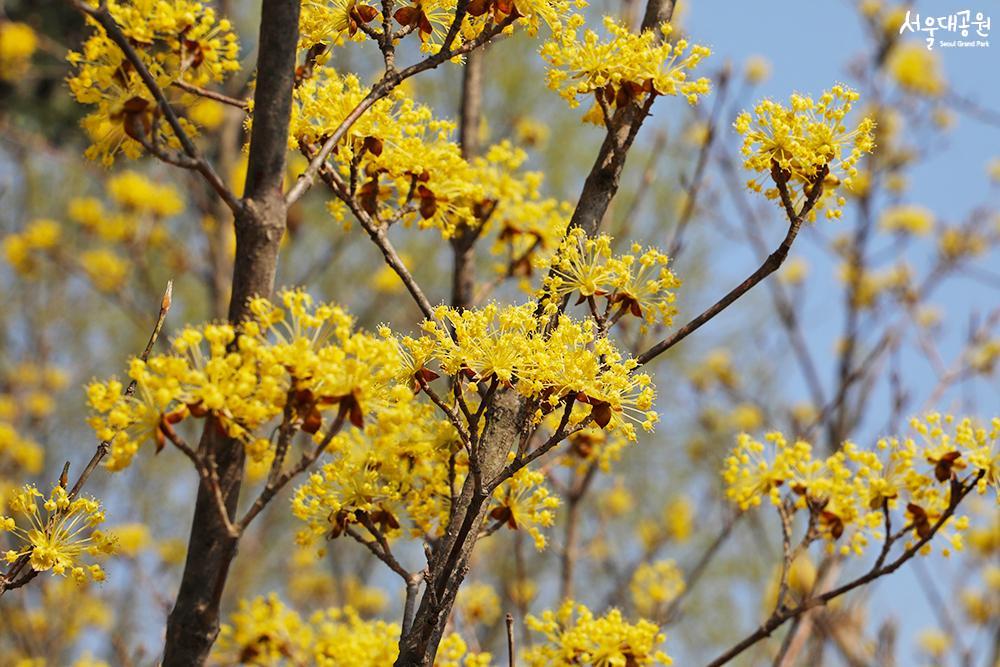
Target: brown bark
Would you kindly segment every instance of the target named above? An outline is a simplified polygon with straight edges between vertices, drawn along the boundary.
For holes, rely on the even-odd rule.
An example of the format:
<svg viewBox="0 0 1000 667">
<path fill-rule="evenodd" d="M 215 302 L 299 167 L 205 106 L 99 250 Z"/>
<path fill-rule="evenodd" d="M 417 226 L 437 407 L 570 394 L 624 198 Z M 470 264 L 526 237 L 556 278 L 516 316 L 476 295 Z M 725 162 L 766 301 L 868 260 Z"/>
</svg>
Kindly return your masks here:
<svg viewBox="0 0 1000 667">
<path fill-rule="evenodd" d="M 235 324 L 246 317 L 248 299 L 256 295 L 269 296 L 273 288 L 279 245 L 286 226 L 286 207 L 282 190 L 294 75 L 300 6 L 298 0 L 263 0 L 255 97 L 255 113 L 251 136 L 248 170 L 242 207 L 235 219 L 236 247 L 229 318 Z M 215 507 L 210 486 L 203 481 L 199 486 L 184 572 L 175 605 L 168 619 L 163 665 L 168 667 L 204 664 L 218 633 L 220 603 L 230 565 L 236 554 L 238 539 L 229 535 Z M 200 452 L 215 461 L 226 507 L 234 521 L 243 474 L 244 452 L 241 444 L 221 434 L 209 419 L 199 445 Z"/>
<path fill-rule="evenodd" d="M 459 142 L 463 157 L 468 160 L 478 155 L 480 151 L 479 132 L 482 115 L 482 86 L 484 49 L 469 53 L 463 70 L 462 93 L 460 109 Z M 472 305 L 475 282 L 475 243 L 479 235 L 479 229 L 459 228 L 451 241 L 453 252 L 452 293 L 451 302 L 454 307 L 464 309 Z"/>
<path fill-rule="evenodd" d="M 648 107 L 632 104 L 617 112 L 613 121 L 614 131 L 609 130 L 585 183 L 570 223 L 571 228 L 581 227 L 589 235 L 595 234 L 607 212 L 611 203 L 617 192 L 627 153 L 648 111 Z M 662 23 L 670 21 L 674 7 L 674 0 L 649 0 L 640 30 L 657 30 Z"/>
<path fill-rule="evenodd" d="M 503 468 L 509 451 L 519 441 L 523 426 L 527 421 L 527 411 L 515 390 L 505 390 L 496 394 L 493 405 L 487 410 L 487 420 L 477 457 L 483 483 L 477 486 L 474 475 L 470 474 L 464 483 L 446 532 L 434 547 L 429 566 L 430 574 L 411 628 L 400 640 L 400 651 L 395 667 L 428 666 L 433 664 L 438 645 L 444 632 L 457 593 L 469 569 L 469 562 L 488 507 L 490 492 L 487 482 L 496 478 Z"/>
</svg>

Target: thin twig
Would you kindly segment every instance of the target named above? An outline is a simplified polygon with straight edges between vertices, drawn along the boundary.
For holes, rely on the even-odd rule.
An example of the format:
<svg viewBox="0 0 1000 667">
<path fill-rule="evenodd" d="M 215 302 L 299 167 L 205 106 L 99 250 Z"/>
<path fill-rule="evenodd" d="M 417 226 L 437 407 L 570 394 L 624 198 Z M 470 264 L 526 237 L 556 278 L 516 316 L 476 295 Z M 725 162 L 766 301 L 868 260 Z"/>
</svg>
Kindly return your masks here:
<svg viewBox="0 0 1000 667">
<path fill-rule="evenodd" d="M 822 192 L 823 184 L 827 171 L 825 167 L 818 172 L 800 211 L 795 212 L 788 194 L 787 185 L 783 180 L 776 179 L 790 223 L 786 235 L 776 250 L 770 254 L 757 270 L 713 305 L 685 325 L 671 336 L 661 341 L 637 357 L 639 364 L 645 364 L 675 345 L 720 313 L 781 266 L 797 236 L 802 223 L 817 202 Z"/>
<path fill-rule="evenodd" d="M 346 191 L 346 185 L 334 170 L 325 165 L 320 170 L 320 176 L 337 197 L 348 205 L 355 217 L 372 240 L 381 251 L 386 262 L 393 270 L 403 283 L 426 319 L 430 320 L 434 319 L 434 310 L 422 289 L 407 268 L 393 245 L 389 240 L 386 232 L 387 224 L 377 224 L 352 196 Z M 308 150 L 303 150 L 304 154 L 309 155 Z"/>
<path fill-rule="evenodd" d="M 210 99 L 246 111 L 249 106 L 248 101 L 239 99 L 208 89 L 188 83 L 182 80 L 176 80 L 170 84 L 189 93 L 208 99 Z"/>
<path fill-rule="evenodd" d="M 509 667 L 515 667 L 515 643 L 513 626 L 514 624 L 514 620 L 511 613 L 507 613 L 505 617 L 507 638 L 508 658 L 508 663 Z"/>
<path fill-rule="evenodd" d="M 964 482 L 953 482 L 949 506 L 932 526 L 925 536 L 916 541 L 899 556 L 888 564 L 882 566 L 877 562 L 868 572 L 841 586 L 811 597 L 790 609 L 786 609 L 774 614 L 759 628 L 707 665 L 707 667 L 718 667 L 725 664 L 771 634 L 788 620 L 797 617 L 813 608 L 825 605 L 830 601 L 885 575 L 894 572 L 918 553 L 953 515 L 961 501 L 974 489 L 985 471 L 980 471 L 977 475 L 972 475 Z M 908 526 L 891 536 L 886 536 L 886 540 L 893 543 L 913 528 Z"/>
<path fill-rule="evenodd" d="M 16 560 L 4 575 L 0 576 L 0 597 L 7 590 L 23 586 L 37 575 L 37 571 L 32 570 L 17 580 L 18 576 L 31 559 L 31 549 Z M 107 439 L 99 443 L 93 455 L 68 493 L 68 497 L 71 501 L 76 498 L 94 471 L 110 450 L 112 439 Z M 166 288 L 161 299 L 159 312 L 151 334 L 143 351 L 139 357 L 143 361 L 147 360 L 159 335 L 172 302 L 172 280 L 168 280 Z M 133 379 L 122 394 L 127 398 L 133 396 L 137 387 L 137 382 Z M 60 484 L 65 487 L 67 482 L 63 480 L 68 474 L 68 461 L 60 477 Z"/>
</svg>

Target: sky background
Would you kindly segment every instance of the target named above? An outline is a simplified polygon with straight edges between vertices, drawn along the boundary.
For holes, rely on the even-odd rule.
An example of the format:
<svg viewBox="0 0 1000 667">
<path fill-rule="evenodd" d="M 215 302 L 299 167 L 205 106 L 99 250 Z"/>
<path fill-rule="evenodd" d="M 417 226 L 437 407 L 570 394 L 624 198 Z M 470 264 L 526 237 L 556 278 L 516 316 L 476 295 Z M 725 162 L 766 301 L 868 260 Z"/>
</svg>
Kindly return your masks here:
<svg viewBox="0 0 1000 667">
<path fill-rule="evenodd" d="M 751 55 L 764 56 L 772 66 L 770 78 L 761 84 L 752 97 L 770 96 L 783 101 L 793 91 L 816 95 L 835 81 L 853 82 L 847 65 L 864 53 L 869 41 L 854 4 L 843 0 L 806 1 L 772 0 L 741 2 L 730 0 L 691 0 L 683 10 L 683 23 L 692 40 L 713 48 L 712 62 L 731 59 L 737 72 Z M 997 185 L 991 185 L 985 171 L 990 160 L 1000 156 L 1000 128 L 959 113 L 956 124 L 943 141 L 934 141 L 925 160 L 909 171 L 910 185 L 905 201 L 930 207 L 941 221 L 958 224 L 974 205 L 985 204 L 997 211 Z M 1000 90 L 997 73 L 1000 68 L 1000 43 L 991 33 L 988 48 L 936 48 L 951 91 L 986 108 L 1000 111 Z M 880 582 L 873 598 L 876 615 L 892 614 L 900 621 L 899 658 L 901 666 L 915 659 L 914 639 L 921 629 L 938 625 L 920 586 L 916 585 L 914 568 L 908 564 L 901 574 Z M 809 340 L 828 340 L 831 351 L 842 324 L 839 295 L 833 310 L 821 285 L 832 286 L 830 279 L 810 282 L 821 290 L 809 297 L 803 321 Z M 941 16 L 966 9 L 992 16 L 992 33 L 1000 16 L 1000 4 L 992 0 L 971 1 L 937 0 L 914 3 L 913 14 Z M 966 312 L 977 306 L 983 312 L 997 307 L 997 291 L 964 283 L 964 288 L 948 290 L 946 312 Z M 829 264 L 813 242 L 797 242 L 793 253 L 808 257 L 814 272 Z M 998 389 L 984 385 L 979 406 L 984 416 L 999 413 Z M 907 369 L 932 384 L 935 379 L 928 364 L 912 356 Z M 946 360 L 957 355 L 959 341 L 953 337 L 940 346 Z M 734 277 L 746 274 L 746 257 L 734 260 Z M 949 567 L 939 556 L 925 562 L 930 571 Z M 902 40 L 920 42 L 921 38 L 907 31 Z M 956 39 L 939 30 L 938 39 Z M 875 627 L 878 619 L 871 619 L 868 627 Z M 740 316 L 730 312 L 731 322 Z"/>
</svg>

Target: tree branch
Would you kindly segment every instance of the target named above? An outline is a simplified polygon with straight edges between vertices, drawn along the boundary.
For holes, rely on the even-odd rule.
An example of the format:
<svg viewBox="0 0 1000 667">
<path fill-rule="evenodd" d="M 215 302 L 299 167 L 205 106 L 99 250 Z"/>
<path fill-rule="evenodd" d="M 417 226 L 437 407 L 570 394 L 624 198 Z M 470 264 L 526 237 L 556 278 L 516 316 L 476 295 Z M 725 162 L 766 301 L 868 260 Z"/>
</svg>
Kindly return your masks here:
<svg viewBox="0 0 1000 667">
<path fill-rule="evenodd" d="M 198 171 L 236 215 L 243 208 L 240 200 L 231 192 L 209 162 L 202 156 L 193 142 L 184 129 L 162 90 L 129 40 L 112 16 L 104 2 L 95 8 L 79 0 L 71 0 L 72 4 L 80 11 L 93 19 L 104 29 L 107 35 L 122 51 L 126 58 L 132 65 L 153 97 L 181 145 L 184 153 L 192 162 L 183 164 L 172 162 L 173 164 Z"/>
<path fill-rule="evenodd" d="M 981 471 L 963 483 L 953 482 L 952 493 L 948 508 L 931 527 L 926 536 L 921 538 L 904 551 L 900 556 L 886 565 L 881 565 L 881 557 L 868 572 L 845 584 L 819 595 L 813 596 L 791 609 L 777 610 L 761 627 L 707 665 L 707 667 L 718 667 L 727 663 L 763 639 L 769 636 L 785 622 L 866 584 L 880 577 L 895 571 L 918 553 L 951 517 L 962 500 L 973 490 L 985 472 Z M 905 528 L 898 533 L 885 536 L 889 546 L 884 547 L 886 553 L 894 542 L 909 530 Z"/>
<path fill-rule="evenodd" d="M 792 207 L 786 183 L 780 179 L 776 180 L 790 223 L 784 238 L 775 251 L 771 253 L 757 270 L 713 305 L 685 325 L 671 336 L 663 340 L 638 356 L 637 361 L 641 364 L 645 364 L 675 345 L 720 313 L 781 266 L 797 236 L 803 220 L 813 208 L 821 195 L 823 187 L 823 180 L 828 172 L 825 166 L 817 175 L 800 211 L 796 213 Z"/>
</svg>

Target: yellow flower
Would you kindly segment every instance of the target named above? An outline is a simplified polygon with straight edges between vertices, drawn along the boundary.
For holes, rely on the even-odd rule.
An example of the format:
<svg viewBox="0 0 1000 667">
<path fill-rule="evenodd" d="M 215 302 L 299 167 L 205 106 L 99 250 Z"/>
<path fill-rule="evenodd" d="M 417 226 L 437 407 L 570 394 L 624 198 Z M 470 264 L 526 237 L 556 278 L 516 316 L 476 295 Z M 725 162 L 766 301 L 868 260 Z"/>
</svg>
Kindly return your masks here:
<svg viewBox="0 0 1000 667">
<path fill-rule="evenodd" d="M 555 312 L 564 299 L 574 293 L 578 295 L 577 303 L 590 300 L 606 299 L 605 306 L 600 309 L 612 322 L 627 314 L 641 321 L 640 330 L 645 331 L 648 324 L 670 325 L 676 311 L 674 290 L 682 283 L 668 268 L 669 258 L 654 248 L 643 248 L 634 244 L 630 253 L 614 255 L 611 250 L 612 238 L 604 234 L 590 239 L 582 229 L 577 228 L 570 231 L 552 258 L 536 262 L 538 267 L 547 272 L 538 296 L 550 313 Z"/>
<path fill-rule="evenodd" d="M 643 563 L 636 570 L 629 587 L 635 609 L 642 617 L 660 618 L 670 603 L 684 592 L 685 584 L 682 573 L 673 560 L 661 560 L 653 563 Z"/>
<path fill-rule="evenodd" d="M 663 508 L 662 515 L 667 537 L 681 543 L 687 541 L 693 533 L 695 514 L 695 507 L 689 497 L 682 495 L 668 501 Z"/>
<path fill-rule="evenodd" d="M 577 31 L 583 24 L 583 17 L 573 16 L 568 28 L 554 35 L 552 40 L 542 45 L 541 54 L 550 64 L 547 77 L 549 87 L 557 91 L 574 109 L 579 103 L 578 96 L 597 95 L 596 99 L 605 102 L 610 108 L 623 107 L 636 101 L 640 102 L 649 94 L 684 96 L 691 105 L 710 91 L 707 77 L 689 81 L 688 74 L 711 52 L 706 46 L 690 45 L 684 38 L 672 44 L 665 39 L 672 31 L 670 24 L 663 24 L 657 31 L 647 30 L 637 35 L 611 17 L 605 17 L 604 26 L 611 38 L 603 42 L 595 31 L 585 30 L 581 40 Z"/>
<path fill-rule="evenodd" d="M 799 256 L 795 256 L 788 259 L 782 266 L 778 275 L 779 280 L 788 285 L 800 285 L 806 280 L 809 270 L 809 264 L 805 259 Z"/>
<path fill-rule="evenodd" d="M 127 211 L 139 213 L 145 213 L 162 218 L 179 214 L 184 208 L 184 200 L 179 190 L 168 184 L 160 184 L 138 172 L 125 170 L 107 180 L 107 192 L 114 201 Z"/>
<path fill-rule="evenodd" d="M 710 352 L 695 369 L 689 372 L 688 376 L 694 387 L 700 391 L 706 391 L 710 389 L 716 384 L 726 388 L 736 388 L 739 384 L 739 377 L 732 363 L 731 355 L 726 348 L 718 348 Z"/>
<path fill-rule="evenodd" d="M 634 359 L 625 358 L 608 338 L 599 336 L 592 320 L 577 321 L 565 315 L 559 317 L 555 326 L 547 335 L 539 329 L 534 303 L 504 307 L 492 303 L 480 308 L 461 311 L 441 306 L 436 313 L 436 319 L 424 323 L 425 335 L 418 339 L 404 337 L 400 343 L 415 358 L 437 362 L 444 373 L 453 376 L 461 374 L 478 383 L 493 381 L 512 388 L 522 395 L 542 400 L 539 419 L 563 400 L 572 398 L 590 409 L 579 414 L 574 424 L 590 413 L 598 427 L 621 431 L 630 441 L 635 439 L 634 421 L 650 432 L 659 416 L 652 410 L 655 393 L 650 376 L 634 372 L 638 364 Z"/>
<path fill-rule="evenodd" d="M 527 117 L 518 117 L 515 122 L 514 129 L 515 138 L 517 144 L 532 147 L 543 147 L 548 141 L 550 134 L 550 127 L 543 122 L 533 118 Z"/>
<path fill-rule="evenodd" d="M 110 250 L 104 249 L 95 249 L 82 252 L 79 259 L 82 267 L 96 289 L 105 292 L 111 292 L 121 288 L 127 277 L 130 268 L 129 263 Z"/>
<path fill-rule="evenodd" d="M 953 226 L 949 226 L 941 229 L 938 239 L 938 251 L 943 260 L 954 262 L 966 257 L 973 257 L 984 254 L 988 248 L 987 240 L 974 230 L 964 229 Z"/>
<path fill-rule="evenodd" d="M 774 505 L 785 505 L 811 514 L 830 551 L 837 549 L 842 554 L 861 554 L 871 539 L 882 540 L 883 513 L 905 509 L 905 523 L 911 527 L 914 538 L 929 538 L 932 527 L 950 508 L 951 480 L 977 478 L 979 493 L 1000 486 L 1000 460 L 997 443 L 1000 438 L 1000 417 L 993 420 L 989 429 L 976 426 L 971 419 L 957 420 L 932 412 L 921 419 L 911 419 L 910 426 L 923 445 L 913 437 L 880 439 L 875 451 L 862 450 L 849 441 L 826 459 L 813 458 L 810 444 L 800 441 L 791 446 L 779 432 L 767 435 L 771 455 L 764 456 L 765 446 L 746 435 L 739 436 L 734 454 L 727 458 L 723 473 L 727 497 L 743 509 L 758 505 L 766 495 Z M 941 540 L 950 544 L 942 553 L 963 549 L 962 533 L 969 527 L 968 517 L 950 517 L 941 527 Z"/>
<path fill-rule="evenodd" d="M 874 148 L 874 121 L 869 117 L 864 118 L 850 131 L 844 121 L 859 96 L 856 92 L 842 85 L 836 85 L 816 99 L 793 93 L 787 107 L 771 100 L 764 100 L 756 105 L 752 114 L 742 111 L 734 125 L 743 138 L 744 168 L 759 174 L 747 184 L 751 190 L 762 191 L 762 181 L 777 179 L 785 183 L 794 204 L 798 205 L 814 187 L 824 186 L 821 197 L 810 215 L 811 220 L 816 209 L 826 208 L 829 219 L 839 217 L 844 198 L 836 197 L 834 206 L 827 202 L 836 185 L 855 176 L 859 159 Z M 779 200 L 779 189 L 775 187 L 766 189 L 765 194 L 769 199 Z M 826 175 L 819 181 L 821 173 Z"/>
<path fill-rule="evenodd" d="M 33 249 L 45 250 L 53 248 L 58 242 L 60 238 L 60 226 L 58 222 L 50 219 L 38 219 L 33 221 L 26 227 L 22 233 L 25 240 Z"/>
<path fill-rule="evenodd" d="M 306 0 L 302 4 L 302 10 L 300 20 L 300 31 L 299 48 L 305 50 L 319 44 L 330 43 L 337 45 L 343 44 L 345 36 L 357 42 L 367 39 L 367 34 L 359 29 L 361 25 L 381 22 L 381 14 L 375 7 L 379 3 L 369 4 L 352 0 Z M 324 54 L 320 57 L 325 61 L 328 56 Z"/>
<path fill-rule="evenodd" d="M 218 128 L 223 122 L 226 116 L 226 107 L 222 103 L 209 99 L 203 98 L 191 106 L 188 112 L 189 118 L 197 125 L 206 129 L 211 130 Z"/>
<path fill-rule="evenodd" d="M 941 659 L 951 646 L 952 640 L 950 636 L 941 630 L 934 628 L 929 628 L 921 631 L 916 639 L 920 650 L 933 658 Z"/>
<path fill-rule="evenodd" d="M 59 223 L 53 220 L 44 218 L 31 221 L 20 233 L 10 234 L 3 239 L 3 250 L 7 260 L 18 273 L 24 276 L 32 276 L 38 268 L 39 253 L 52 249 L 57 245 L 61 237 L 61 229 Z"/>
<path fill-rule="evenodd" d="M 135 396 L 123 398 L 121 381 L 94 382 L 87 386 L 88 402 L 94 414 L 89 421 L 99 439 L 112 441 L 107 465 L 113 469 L 126 468 L 143 442 L 154 441 L 161 448 L 174 425 L 188 419 L 212 416 L 229 436 L 244 441 L 252 458 L 258 461 L 267 456 L 270 432 L 258 432 L 271 420 L 284 412 L 286 401 L 292 400 L 295 423 L 308 434 L 316 434 L 333 409 L 360 428 L 367 414 L 379 407 L 386 398 L 387 385 L 397 372 L 395 343 L 353 330 L 353 321 L 340 307 L 324 304 L 314 306 L 308 294 L 292 289 L 280 294 L 285 309 L 259 298 L 249 304 L 254 318 L 242 324 L 239 332 L 230 325 L 209 324 L 183 329 L 172 341 L 173 353 L 153 355 L 146 361 L 133 359 L 128 373 L 137 384 Z"/>
<path fill-rule="evenodd" d="M 735 406 L 729 417 L 730 422 L 734 430 L 741 431 L 752 431 L 760 428 L 763 422 L 763 415 L 760 409 L 752 403 L 744 402 Z"/>
<path fill-rule="evenodd" d="M 1000 183 L 1000 158 L 993 158 L 989 163 L 987 168 L 987 172 L 991 180 L 995 183 Z"/>
<path fill-rule="evenodd" d="M 14 466 L 29 474 L 37 474 L 41 469 L 44 458 L 44 452 L 41 446 L 33 441 L 22 437 L 13 426 L 0 417 L 0 464 L 7 466 Z"/>
<path fill-rule="evenodd" d="M 76 581 L 92 580 L 102 581 L 105 575 L 98 564 L 85 565 L 82 556 L 102 557 L 115 552 L 114 541 L 96 528 L 104 521 L 104 514 L 96 500 L 80 497 L 70 500 L 65 488 L 56 484 L 47 498 L 32 485 L 27 485 L 11 494 L 7 501 L 9 510 L 22 521 L 20 526 L 14 517 L 0 517 L 0 531 L 10 533 L 18 548 L 6 551 L 5 560 L 11 563 L 26 555 L 30 556 L 29 565 L 37 572 L 51 571 L 56 575 L 72 575 Z"/>
<path fill-rule="evenodd" d="M 238 609 L 221 628 L 218 641 L 213 650 L 211 662 L 221 664 L 281 665 L 285 664 L 322 665 L 326 667 L 379 667 L 392 664 L 398 656 L 399 625 L 379 620 L 363 620 L 356 609 L 349 606 L 333 607 L 318 611 L 305 618 L 286 605 L 273 593 L 266 597 L 240 601 Z M 470 653 L 466 643 L 456 633 L 449 633 L 441 641 L 434 667 L 486 667 L 489 663 L 489 654 Z"/>
<path fill-rule="evenodd" d="M 764 81 L 770 76 L 771 70 L 771 65 L 769 61 L 762 56 L 756 55 L 750 57 L 746 62 L 744 71 L 744 75 L 747 81 L 752 84 L 758 84 Z"/>
<path fill-rule="evenodd" d="M 481 624 L 486 627 L 491 627 L 500 617 L 500 599 L 493 587 L 486 583 L 466 582 L 460 590 L 456 599 L 456 608 L 462 616 L 464 622 L 470 624 Z"/>
<path fill-rule="evenodd" d="M 637 667 L 656 664 L 671 664 L 670 658 L 658 648 L 665 638 L 656 624 L 643 619 L 634 624 L 626 622 L 618 609 L 613 609 L 603 616 L 597 617 L 583 605 L 567 600 L 554 612 L 548 609 L 539 617 L 530 615 L 524 620 L 528 629 L 544 636 L 544 643 L 535 643 L 524 654 L 524 662 L 531 667 L 574 667 L 580 665 L 631 665 Z"/>
<path fill-rule="evenodd" d="M 141 523 L 130 523 L 115 526 L 108 529 L 110 533 L 116 538 L 118 551 L 123 557 L 134 558 L 142 551 L 148 548 L 152 543 L 152 537 L 148 527 Z"/>
<path fill-rule="evenodd" d="M 221 81 L 230 73 L 239 69 L 239 46 L 229 20 L 217 18 L 213 9 L 193 0 L 110 0 L 108 9 L 126 37 L 137 47 L 137 51 L 150 73 L 177 106 L 187 106 L 200 99 L 170 86 L 175 80 L 198 86 Z M 110 166 L 120 152 L 133 159 L 143 153 L 138 138 L 151 139 L 154 134 L 163 145 L 176 149 L 180 143 L 168 124 L 156 111 L 156 103 L 134 67 L 125 66 L 125 55 L 96 22 L 89 20 L 93 33 L 84 43 L 79 52 L 70 52 L 66 58 L 76 69 L 68 81 L 71 93 L 79 103 L 92 106 L 92 110 L 81 123 L 93 142 L 85 154 L 92 159 L 98 159 Z M 186 132 L 193 135 L 198 129 L 191 120 L 181 117 L 181 123 Z"/>
<path fill-rule="evenodd" d="M 616 478 L 614 486 L 599 495 L 598 500 L 598 506 L 602 515 L 611 518 L 617 518 L 628 514 L 634 508 L 635 502 L 633 495 L 625 485 L 621 478 Z"/>
<path fill-rule="evenodd" d="M 385 535 L 394 536 L 405 528 L 413 537 L 438 536 L 446 524 L 449 510 L 448 474 L 452 443 L 458 440 L 451 425 L 437 416 L 434 406 L 417 400 L 408 386 L 400 385 L 393 390 L 391 401 L 380 406 L 373 419 L 362 429 L 339 435 L 330 444 L 331 459 L 296 489 L 292 504 L 292 513 L 306 524 L 306 529 L 299 534 L 299 542 L 305 544 L 320 536 L 339 537 L 347 526 L 360 524 L 360 513 L 373 521 Z M 464 480 L 468 467 L 464 453 L 456 461 L 457 484 Z"/>
<path fill-rule="evenodd" d="M 778 490 L 792 474 L 792 469 L 800 462 L 809 458 L 809 445 L 798 442 L 791 447 L 780 433 L 770 433 L 764 438 L 767 445 L 753 439 L 747 434 L 740 434 L 737 439 L 737 445 L 731 456 L 726 459 L 723 477 L 727 485 L 726 496 L 744 510 L 759 505 L 764 497 L 768 497 L 775 504 L 779 504 Z"/>
<path fill-rule="evenodd" d="M 390 294 L 405 292 L 405 286 L 397 273 L 388 264 L 383 264 L 371 277 L 370 281 L 372 288 L 381 293 Z M 401 253 L 400 258 L 404 265 L 408 266 L 412 265 L 412 259 Z"/>
<path fill-rule="evenodd" d="M 522 468 L 510 479 L 501 484 L 493 493 L 493 501 L 489 514 L 490 519 L 515 530 L 524 528 L 533 539 L 536 549 L 540 551 L 546 547 L 546 539 L 539 527 L 550 527 L 554 521 L 553 510 L 561 504 L 559 498 L 550 494 L 549 490 L 544 486 L 545 474 L 539 471 Z"/>
</svg>

